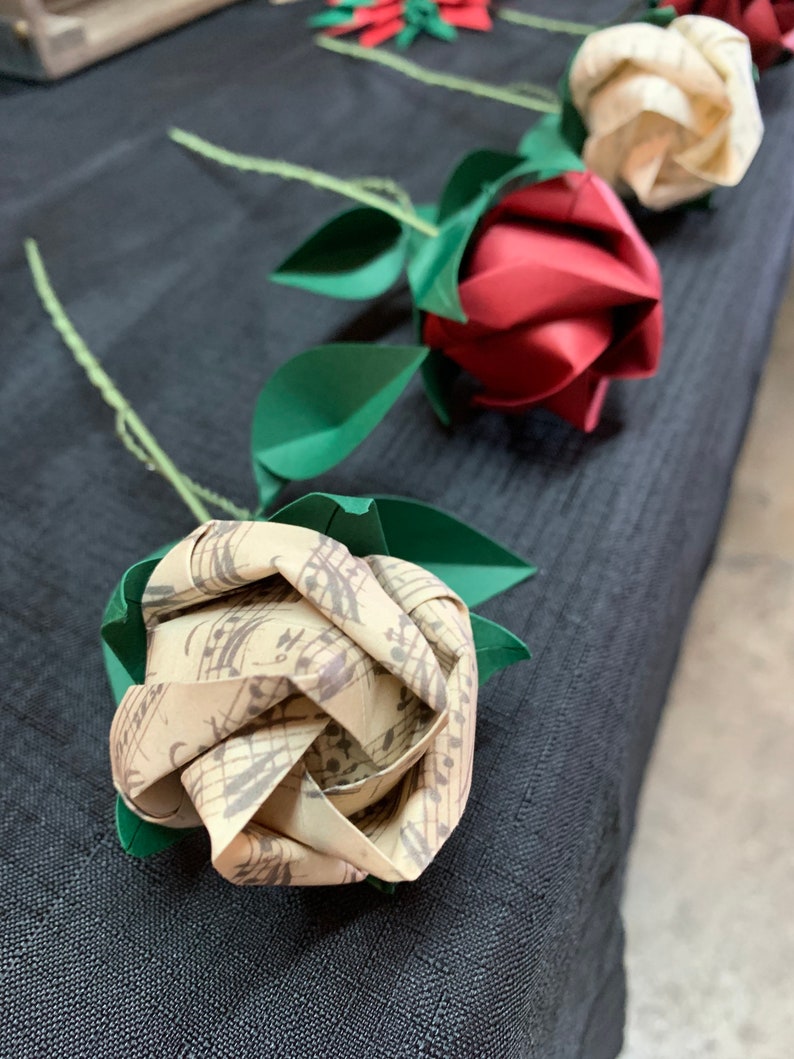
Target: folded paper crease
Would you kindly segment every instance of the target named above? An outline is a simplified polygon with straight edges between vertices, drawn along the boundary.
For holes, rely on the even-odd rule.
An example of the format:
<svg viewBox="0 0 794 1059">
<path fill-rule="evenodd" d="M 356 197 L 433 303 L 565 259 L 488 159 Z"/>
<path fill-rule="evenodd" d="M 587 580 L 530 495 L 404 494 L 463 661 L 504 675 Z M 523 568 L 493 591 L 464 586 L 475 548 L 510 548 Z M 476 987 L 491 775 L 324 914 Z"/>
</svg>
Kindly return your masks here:
<svg viewBox="0 0 794 1059">
<path fill-rule="evenodd" d="M 211 522 L 172 548 L 154 569 L 141 599 L 148 642 L 145 681 L 127 689 L 110 729 L 113 780 L 127 807 L 146 820 L 173 828 L 207 827 L 215 866 L 232 883 L 325 884 L 358 881 L 370 873 L 389 882 L 417 878 L 459 821 L 469 789 L 477 690 L 477 664 L 468 608 L 453 591 L 422 567 L 388 556 L 355 557 L 344 545 L 312 529 L 270 522 L 238 523 Z"/>
</svg>

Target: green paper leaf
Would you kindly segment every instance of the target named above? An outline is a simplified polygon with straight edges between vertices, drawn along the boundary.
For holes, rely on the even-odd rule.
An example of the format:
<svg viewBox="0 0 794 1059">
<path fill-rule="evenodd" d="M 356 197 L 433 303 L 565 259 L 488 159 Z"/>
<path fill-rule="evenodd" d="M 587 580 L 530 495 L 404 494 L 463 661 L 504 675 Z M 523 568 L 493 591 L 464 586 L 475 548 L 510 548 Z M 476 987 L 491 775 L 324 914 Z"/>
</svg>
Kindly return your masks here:
<svg viewBox="0 0 794 1059">
<path fill-rule="evenodd" d="M 385 882 L 372 875 L 369 875 L 365 878 L 364 883 L 368 884 L 378 891 L 390 896 L 394 895 L 396 891 L 396 884 L 391 882 Z"/>
<path fill-rule="evenodd" d="M 409 261 L 408 276 L 415 305 L 421 310 L 435 313 L 446 318 L 463 322 L 467 319 L 460 302 L 458 286 L 460 269 L 468 243 L 490 199 L 486 192 L 443 223 L 437 236 L 422 243 Z"/>
<path fill-rule="evenodd" d="M 459 594 L 469 608 L 473 608 L 501 592 L 523 581 L 537 570 L 520 557 L 466 524 L 432 506 L 405 498 L 378 496 L 375 499 L 389 554 L 415 563 L 428 569 Z"/>
<path fill-rule="evenodd" d="M 102 620 L 101 633 L 106 669 L 116 702 L 120 701 L 127 689 L 134 684 L 143 683 L 145 674 L 146 652 L 146 633 L 141 611 L 141 600 L 154 568 L 173 545 L 169 544 L 160 548 L 144 559 L 132 565 L 124 574 L 109 600 Z"/>
<path fill-rule="evenodd" d="M 553 175 L 573 171 L 580 172 L 586 170 L 579 153 L 573 150 L 567 138 L 562 134 L 559 115 L 546 115 L 533 126 L 522 138 L 518 147 L 518 153 L 536 164 L 540 172 L 548 171 Z"/>
<path fill-rule="evenodd" d="M 252 429 L 252 452 L 255 468 L 261 465 L 269 473 L 285 479 L 305 479 L 324 472 L 339 463 L 368 436 L 399 397 L 427 354 L 427 348 L 414 346 L 385 346 L 351 343 L 316 347 L 291 359 L 279 368 L 263 388 L 256 406 Z"/>
<path fill-rule="evenodd" d="M 436 16 L 428 19 L 422 28 L 430 35 L 446 42 L 451 42 L 456 40 L 458 36 L 458 32 L 454 26 L 444 21 L 440 17 Z"/>
<path fill-rule="evenodd" d="M 346 545 L 352 554 L 361 557 L 374 554 L 389 554 L 381 524 L 376 503 L 372 498 L 360 498 L 321 493 L 311 493 L 286 506 L 271 516 L 268 521 L 310 528 L 333 538 Z"/>
<path fill-rule="evenodd" d="M 453 411 L 452 398 L 455 381 L 460 373 L 459 367 L 448 357 L 438 350 L 432 350 L 421 366 L 421 371 L 424 387 L 432 407 L 442 424 L 447 427 L 451 426 Z"/>
<path fill-rule="evenodd" d="M 408 25 L 395 37 L 395 46 L 400 50 L 407 50 L 421 31 L 419 26 L 413 25 Z"/>
<path fill-rule="evenodd" d="M 143 859 L 161 851 L 175 844 L 197 829 L 178 829 L 168 828 L 145 821 L 130 810 L 121 797 L 117 795 L 115 812 L 116 830 L 122 848 L 131 856 Z"/>
<path fill-rule="evenodd" d="M 333 297 L 365 300 L 380 295 L 396 282 L 405 267 L 408 238 L 400 223 L 394 218 L 374 207 L 362 206 L 346 211 L 325 224 L 284 261 L 269 277 L 275 282 Z"/>
<path fill-rule="evenodd" d="M 121 578 L 109 601 L 104 614 L 101 630 L 103 654 L 107 673 L 116 704 L 120 702 L 129 687 L 144 682 L 146 659 L 146 631 L 142 617 L 141 600 L 152 573 L 160 560 L 171 548 L 170 543 L 130 567 Z M 182 840 L 187 831 L 166 828 L 143 821 L 127 807 L 121 798 L 117 795 L 115 815 L 117 833 L 122 846 L 131 856 L 146 857 Z"/>
<path fill-rule="evenodd" d="M 574 153 L 581 155 L 587 136 L 587 129 L 581 116 L 574 104 L 570 84 L 570 71 L 582 45 L 573 51 L 558 85 L 558 91 L 561 101 L 561 112 L 559 116 L 559 129 L 561 137 L 565 140 Z"/>
<path fill-rule="evenodd" d="M 479 682 L 481 687 L 492 675 L 513 664 L 531 658 L 531 654 L 522 640 L 500 625 L 474 613 L 470 613 L 472 628 L 476 650 Z"/>
<path fill-rule="evenodd" d="M 442 223 L 470 205 L 492 186 L 499 183 L 521 163 L 521 158 L 515 154 L 482 149 L 464 156 L 458 164 L 448 180 L 441 197 L 438 213 L 438 222 Z"/>
<path fill-rule="evenodd" d="M 260 463 L 254 461 L 253 465 L 254 475 L 257 486 L 259 505 L 256 514 L 260 518 L 278 496 L 287 483 L 287 480 L 270 473 L 266 467 Z"/>
<path fill-rule="evenodd" d="M 347 5 L 339 5 L 339 7 L 321 12 L 309 18 L 307 24 L 312 28 L 316 28 L 320 29 L 332 27 L 350 22 L 354 15 L 354 9 Z"/>
<path fill-rule="evenodd" d="M 459 297 L 459 272 L 467 246 L 480 219 L 490 206 L 493 195 L 507 175 L 522 161 L 518 156 L 487 150 L 478 150 L 464 157 L 450 176 L 440 200 L 437 219 L 440 230 L 436 237 L 426 240 L 412 252 L 408 266 L 408 278 L 417 308 L 454 320 L 467 322 Z"/>
<path fill-rule="evenodd" d="M 650 10 L 644 12 L 634 20 L 638 22 L 644 22 L 664 28 L 678 17 L 678 13 L 674 7 L 666 5 L 658 0 L 649 0 L 649 4 Z"/>
<path fill-rule="evenodd" d="M 477 151 L 465 157 L 455 169 L 443 193 L 438 214 L 440 229 L 438 236 L 425 241 L 412 253 L 408 267 L 408 276 L 415 303 L 419 309 L 461 322 L 467 322 L 459 294 L 460 270 L 467 248 L 480 220 L 500 198 L 523 187 L 551 178 L 571 169 L 582 170 L 582 163 L 555 135 L 552 127 L 545 125 L 530 143 L 533 152 L 530 157 L 486 150 Z"/>
</svg>

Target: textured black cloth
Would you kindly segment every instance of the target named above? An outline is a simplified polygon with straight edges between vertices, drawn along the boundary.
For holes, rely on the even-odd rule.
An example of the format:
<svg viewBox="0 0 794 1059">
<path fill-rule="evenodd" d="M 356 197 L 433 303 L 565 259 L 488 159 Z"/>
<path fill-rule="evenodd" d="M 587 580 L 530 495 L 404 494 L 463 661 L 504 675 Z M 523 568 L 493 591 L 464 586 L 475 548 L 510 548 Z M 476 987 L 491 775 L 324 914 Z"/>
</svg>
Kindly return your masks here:
<svg viewBox="0 0 794 1059">
<path fill-rule="evenodd" d="M 496 677 L 481 693 L 473 790 L 462 824 L 421 879 L 389 898 L 364 885 L 333 890 L 235 889 L 214 874 L 201 836 L 144 862 L 126 857 L 115 839 L 106 735 L 113 710 L 96 641 L 101 609 L 127 565 L 191 528 L 191 518 L 163 481 L 141 468 L 112 437 L 112 416 L 59 343 L 33 294 L 21 247 L 26 234 L 37 237 L 57 288 L 81 332 L 169 452 L 190 475 L 252 504 L 247 431 L 257 389 L 276 365 L 302 349 L 340 336 L 405 341 L 410 335 L 408 296 L 399 292 L 371 306 L 336 302 L 267 284 L 267 270 L 342 204 L 306 186 L 220 170 L 169 143 L 164 129 L 178 124 L 234 149 L 282 157 L 349 176 L 387 175 L 402 181 L 417 201 L 433 200 L 457 157 L 479 145 L 510 149 L 535 116 L 507 106 L 421 86 L 392 72 L 318 51 L 303 23 L 310 10 L 248 1 L 50 88 L 0 82 L 2 288 L 1 687 L 3 925 L 0 1054 L 15 1057 L 192 1057 L 612 1059 L 621 1047 L 624 995 L 620 891 L 639 784 L 690 605 L 710 554 L 785 274 L 794 223 L 792 67 L 770 70 L 759 87 L 768 133 L 760 154 L 740 189 L 717 193 L 716 209 L 643 222 L 664 266 L 668 335 L 661 371 L 654 380 L 613 385 L 602 426 L 588 438 L 543 412 L 511 419 L 484 412 L 449 435 L 436 423 L 418 385 L 413 385 L 372 438 L 335 472 L 310 485 L 339 493 L 393 492 L 435 502 L 535 560 L 540 574 L 481 609 L 527 639 L 535 658 Z M 492 81 L 557 80 L 573 40 L 499 23 L 491 36 L 467 35 L 456 46 L 421 40 L 410 58 Z M 597 18 L 618 5 L 572 3 L 562 14 Z"/>
</svg>

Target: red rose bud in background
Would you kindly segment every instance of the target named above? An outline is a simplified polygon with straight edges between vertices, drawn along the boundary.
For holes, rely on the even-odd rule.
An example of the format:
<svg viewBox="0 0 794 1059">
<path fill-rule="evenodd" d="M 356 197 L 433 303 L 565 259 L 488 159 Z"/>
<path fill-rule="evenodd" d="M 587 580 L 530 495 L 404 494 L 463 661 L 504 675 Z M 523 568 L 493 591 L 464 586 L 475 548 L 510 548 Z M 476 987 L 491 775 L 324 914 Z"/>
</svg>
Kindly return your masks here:
<svg viewBox="0 0 794 1059">
<path fill-rule="evenodd" d="M 509 194 L 485 215 L 469 246 L 461 271 L 459 294 L 468 321 L 462 324 L 428 312 L 423 320 L 423 341 L 450 358 L 484 385 L 475 402 L 494 409 L 519 412 L 542 405 L 580 429 L 590 432 L 597 425 L 610 378 L 643 378 L 655 374 L 661 354 L 663 323 L 658 262 L 613 191 L 591 172 L 572 172 Z"/>
<path fill-rule="evenodd" d="M 794 52 L 794 0 L 669 0 L 668 5 L 674 7 L 679 15 L 693 14 L 717 18 L 741 30 L 749 38 L 753 61 L 761 71 L 776 63 L 786 53 Z"/>
</svg>

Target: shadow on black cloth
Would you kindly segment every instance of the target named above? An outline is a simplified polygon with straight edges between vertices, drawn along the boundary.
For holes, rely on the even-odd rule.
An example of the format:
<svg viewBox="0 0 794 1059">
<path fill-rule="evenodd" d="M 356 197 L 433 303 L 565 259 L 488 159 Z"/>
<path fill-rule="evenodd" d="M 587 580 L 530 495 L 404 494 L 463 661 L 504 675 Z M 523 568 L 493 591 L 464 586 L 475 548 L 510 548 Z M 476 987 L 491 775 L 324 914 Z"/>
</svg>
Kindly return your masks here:
<svg viewBox="0 0 794 1059">
<path fill-rule="evenodd" d="M 667 342 L 658 378 L 614 385 L 603 426 L 586 438 L 544 413 L 513 419 L 482 412 L 449 433 L 439 426 L 417 384 L 412 386 L 365 446 L 313 486 L 340 493 L 394 492 L 436 502 L 534 560 L 539 575 L 481 609 L 528 640 L 535 658 L 500 675 L 481 694 L 472 795 L 463 822 L 423 878 L 390 898 L 364 886 L 338 891 L 236 890 L 213 873 L 201 838 L 142 862 L 124 856 L 115 838 L 106 737 L 113 710 L 96 641 L 105 600 L 126 565 L 191 529 L 190 518 L 165 484 L 130 458 L 112 437 L 112 417 L 61 346 L 33 295 L 20 245 L 34 235 L 75 323 L 166 449 L 190 476 L 252 505 L 247 434 L 259 384 L 288 356 L 335 336 L 412 341 L 403 294 L 372 310 L 268 284 L 267 273 L 341 204 L 300 184 L 214 171 L 167 140 L 166 128 L 178 124 L 225 145 L 351 175 L 382 174 L 403 181 L 416 202 L 433 200 L 456 159 L 477 145 L 510 149 L 532 120 L 525 112 L 421 86 L 387 71 L 320 52 L 310 43 L 305 7 L 244 3 L 51 88 L 3 86 L 0 214 L 3 465 L 0 653 L 5 706 L 0 718 L 4 796 L 0 857 L 4 902 L 0 1054 L 18 1057 L 251 1057 L 407 1059 L 614 1059 L 621 1045 L 624 992 L 620 891 L 640 780 L 687 615 L 713 542 L 785 276 L 793 224 L 794 117 L 791 66 L 764 75 L 769 135 L 744 184 L 721 194 L 714 214 L 653 221 L 667 298 Z M 422 40 L 411 55 L 417 61 L 500 82 L 526 78 L 556 83 L 571 41 L 502 24 L 490 36 L 466 35 L 454 46 Z M 619 4 L 571 4 L 570 16 L 608 17 Z"/>
</svg>

